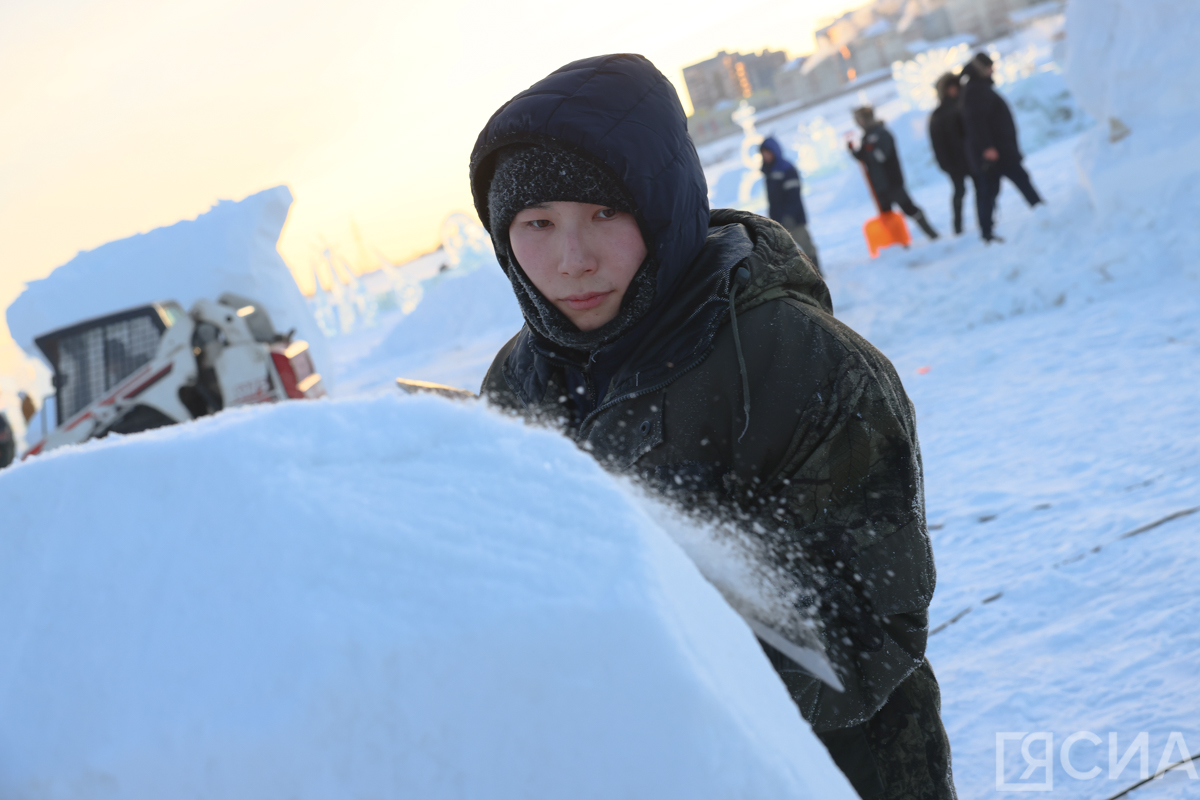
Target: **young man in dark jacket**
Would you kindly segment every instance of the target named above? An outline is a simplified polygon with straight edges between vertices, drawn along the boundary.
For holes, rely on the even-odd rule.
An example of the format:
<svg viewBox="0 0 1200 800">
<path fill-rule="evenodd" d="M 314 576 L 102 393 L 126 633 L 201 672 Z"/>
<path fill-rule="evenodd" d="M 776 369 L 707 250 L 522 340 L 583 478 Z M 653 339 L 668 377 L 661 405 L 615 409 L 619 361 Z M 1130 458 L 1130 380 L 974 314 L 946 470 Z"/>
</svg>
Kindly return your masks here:
<svg viewBox="0 0 1200 800">
<path fill-rule="evenodd" d="M 665 77 L 641 56 L 613 54 L 566 65 L 500 107 L 480 133 L 470 161 L 474 202 L 522 309 L 526 325 L 497 355 L 481 389 L 491 402 L 559 427 L 609 469 L 638 476 L 696 513 L 736 521 L 776 564 L 816 591 L 822 638 L 846 689 L 836 693 L 766 644 L 764 648 L 799 708 L 863 798 L 954 798 L 949 747 L 940 718 L 939 688 L 924 653 L 935 572 L 924 516 L 922 476 L 913 409 L 890 362 L 833 316 L 827 287 L 782 225 L 746 212 L 708 209 L 706 182 L 677 95 Z"/>
<path fill-rule="evenodd" d="M 863 131 L 861 146 L 856 150 L 851 142 L 846 143 L 850 153 L 865 165 L 868 179 L 880 211 L 887 212 L 892 210 L 893 205 L 898 205 L 905 214 L 916 221 L 926 235 L 934 241 L 939 235 L 927 220 L 922 210 L 916 206 L 906 191 L 902 169 L 894 139 L 882 121 L 876 119 L 872 107 L 864 106 L 854 110 L 854 119 Z"/>
<path fill-rule="evenodd" d="M 820 270 L 817 252 L 807 228 L 807 219 L 801 194 L 801 180 L 797 168 L 783 157 L 782 149 L 777 140 L 769 136 L 760 144 L 760 150 L 768 200 L 769 217 L 787 229 L 801 250 L 809 259 L 820 275 Z"/>
<path fill-rule="evenodd" d="M 962 208 L 966 189 L 965 184 L 966 178 L 971 172 L 967 157 L 965 132 L 958 99 L 959 91 L 958 77 L 951 73 L 946 73 L 937 80 L 936 87 L 940 105 L 932 112 L 929 122 L 929 131 L 932 148 L 939 167 L 950 177 L 953 185 L 952 205 L 955 235 L 962 234 Z M 978 204 L 979 190 L 976 186 L 976 199 Z"/>
<path fill-rule="evenodd" d="M 1031 207 L 1043 202 L 1022 164 L 1023 156 L 1019 148 L 1016 126 L 1011 111 L 1003 98 L 994 90 L 991 76 L 994 68 L 991 58 L 984 53 L 977 53 L 962 71 L 966 82 L 961 91 L 961 104 L 969 165 L 976 176 L 977 204 L 982 236 L 988 242 L 997 240 L 993 232 L 994 209 L 1003 176 L 1013 182 Z"/>
</svg>

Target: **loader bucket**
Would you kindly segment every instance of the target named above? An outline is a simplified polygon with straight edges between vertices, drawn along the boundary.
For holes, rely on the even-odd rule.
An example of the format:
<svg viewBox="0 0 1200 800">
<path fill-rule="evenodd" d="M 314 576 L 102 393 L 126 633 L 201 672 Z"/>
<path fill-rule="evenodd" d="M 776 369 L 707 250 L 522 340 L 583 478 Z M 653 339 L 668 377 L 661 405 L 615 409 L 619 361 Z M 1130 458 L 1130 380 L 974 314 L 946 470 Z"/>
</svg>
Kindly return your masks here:
<svg viewBox="0 0 1200 800">
<path fill-rule="evenodd" d="M 863 229 L 871 257 L 876 258 L 880 250 L 886 247 L 898 244 L 906 247 L 912 242 L 906 223 L 901 215 L 891 210 L 865 222 Z"/>
</svg>

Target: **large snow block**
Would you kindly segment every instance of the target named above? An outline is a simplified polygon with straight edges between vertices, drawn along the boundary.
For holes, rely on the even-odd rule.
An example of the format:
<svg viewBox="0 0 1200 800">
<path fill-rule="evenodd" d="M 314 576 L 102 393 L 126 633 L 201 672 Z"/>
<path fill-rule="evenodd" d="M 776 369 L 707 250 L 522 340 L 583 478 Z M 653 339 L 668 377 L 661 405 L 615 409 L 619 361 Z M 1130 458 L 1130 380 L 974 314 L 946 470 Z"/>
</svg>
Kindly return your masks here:
<svg viewBox="0 0 1200 800">
<path fill-rule="evenodd" d="M 221 201 L 196 219 L 183 221 L 82 252 L 44 279 L 32 281 L 7 310 L 7 324 L 14 339 L 30 355 L 41 357 L 33 338 L 54 329 L 144 303 L 174 299 L 188 309 L 199 298 L 217 299 L 223 292 L 234 292 L 258 300 L 268 311 L 281 333 L 295 328 L 298 337 L 308 341 L 318 370 L 332 379 L 332 364 L 328 347 L 276 246 L 293 199 L 287 186 L 278 186 L 237 201 Z"/>
<path fill-rule="evenodd" d="M 0 473 L 0 631 L 0 796 L 7 798 L 489 798 L 852 798 L 854 793 L 802 719 L 746 626 L 625 488 L 562 436 L 518 423 L 482 406 L 426 397 L 298 403 L 239 409 L 183 425 L 56 451 Z"/>
<path fill-rule="evenodd" d="M 1084 136 L 1076 155 L 1082 176 L 1099 211 L 1111 213 L 1162 215 L 1164 209 L 1178 209 L 1180 202 L 1195 207 L 1195 186 L 1200 177 L 1200 113 L 1194 99 L 1196 85 L 1200 85 L 1200 59 L 1195 58 L 1195 31 L 1200 22 L 1200 6 L 1175 0 L 1091 0 L 1067 3 L 1067 82 L 1081 105 L 1101 124 Z"/>
</svg>

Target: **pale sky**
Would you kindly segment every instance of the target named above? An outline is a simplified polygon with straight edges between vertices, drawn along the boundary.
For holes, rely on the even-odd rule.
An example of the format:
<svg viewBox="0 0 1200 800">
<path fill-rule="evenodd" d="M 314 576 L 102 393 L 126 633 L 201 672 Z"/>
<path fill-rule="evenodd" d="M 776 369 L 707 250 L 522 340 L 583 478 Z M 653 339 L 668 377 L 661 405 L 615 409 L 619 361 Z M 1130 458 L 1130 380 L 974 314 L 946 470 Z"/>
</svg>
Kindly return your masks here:
<svg viewBox="0 0 1200 800">
<path fill-rule="evenodd" d="M 683 91 L 682 67 L 719 51 L 785 49 L 793 56 L 811 51 L 818 21 L 858 4 L 844 0 L 687 0 L 609 0 L 603 3 L 339 0 L 162 2 L 158 0 L 1 0 L 0 13 L 0 307 L 7 307 L 26 281 L 44 276 L 79 251 L 200 214 L 219 199 L 237 199 L 277 184 L 288 184 L 296 198 L 279 247 L 286 261 L 301 274 L 328 244 L 352 259 L 360 259 L 354 228 L 367 247 L 398 263 L 437 246 L 440 222 L 450 211 L 472 211 L 467 175 L 469 152 L 480 128 L 499 105 L 564 62 L 610 52 L 642 52 Z M 16 369 L 6 328 L 0 327 L 0 374 Z"/>
</svg>

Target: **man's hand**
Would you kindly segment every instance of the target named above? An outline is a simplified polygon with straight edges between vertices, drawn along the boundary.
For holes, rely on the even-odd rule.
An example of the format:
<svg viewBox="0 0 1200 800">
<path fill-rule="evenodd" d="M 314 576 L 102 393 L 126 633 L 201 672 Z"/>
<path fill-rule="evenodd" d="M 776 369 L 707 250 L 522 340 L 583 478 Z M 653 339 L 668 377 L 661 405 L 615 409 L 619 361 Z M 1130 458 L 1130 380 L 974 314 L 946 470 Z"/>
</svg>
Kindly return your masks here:
<svg viewBox="0 0 1200 800">
<path fill-rule="evenodd" d="M 987 161 L 994 162 L 999 160 L 999 155 L 998 150 L 994 147 L 989 147 L 982 152 L 983 159 Z"/>
</svg>

